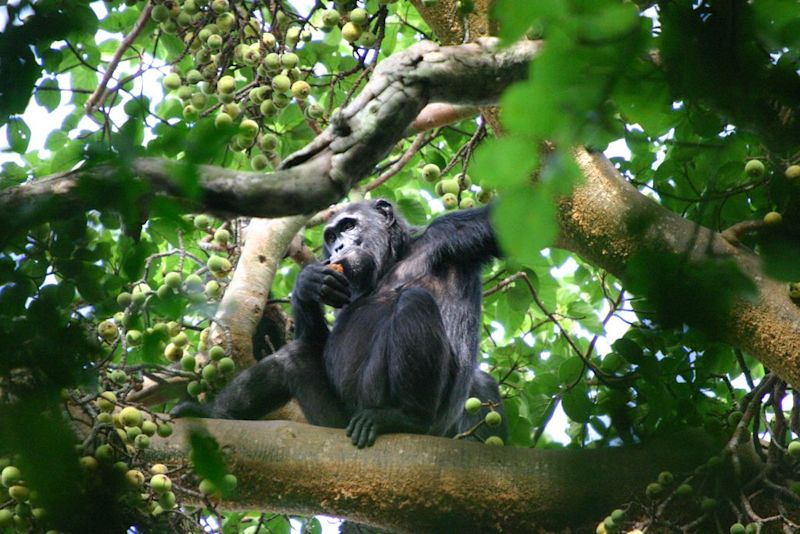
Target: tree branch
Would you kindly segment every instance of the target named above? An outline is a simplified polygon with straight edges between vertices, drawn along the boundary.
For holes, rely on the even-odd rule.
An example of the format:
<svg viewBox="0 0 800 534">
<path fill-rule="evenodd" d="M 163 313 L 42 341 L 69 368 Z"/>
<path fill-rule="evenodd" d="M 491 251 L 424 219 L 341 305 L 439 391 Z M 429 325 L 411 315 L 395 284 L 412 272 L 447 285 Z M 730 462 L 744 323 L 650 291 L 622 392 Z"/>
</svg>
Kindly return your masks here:
<svg viewBox="0 0 800 534">
<path fill-rule="evenodd" d="M 252 338 L 262 317 L 272 283 L 279 264 L 293 238 L 306 222 L 309 217 L 300 215 L 276 219 L 252 219 L 246 230 L 244 244 L 234 275 L 217 309 L 211 334 L 212 342 L 227 348 L 240 370 L 253 365 L 255 361 Z M 145 379 L 142 389 L 131 394 L 130 401 L 151 405 L 181 396 L 189 379 L 182 377 L 170 377 L 157 373 Z"/>
<path fill-rule="evenodd" d="M 479 108 L 472 106 L 460 106 L 441 103 L 434 103 L 423 108 L 417 117 L 411 124 L 407 133 L 412 133 L 423 132 L 435 128 L 444 126 L 475 116 L 479 114 Z"/>
<path fill-rule="evenodd" d="M 557 245 L 576 253 L 589 262 L 610 272 L 625 281 L 627 262 L 636 254 L 646 251 L 686 254 L 690 260 L 729 258 L 735 261 L 740 270 L 753 281 L 757 289 L 757 298 L 753 301 L 740 298 L 718 320 L 725 327 L 716 334 L 732 345 L 750 354 L 795 388 L 800 386 L 800 308 L 791 301 L 785 284 L 767 277 L 761 267 L 759 257 L 747 249 L 734 246 L 720 234 L 686 219 L 657 204 L 626 182 L 604 155 L 580 149 L 575 152 L 577 161 L 586 179 L 570 196 L 561 201 L 559 215 L 561 233 Z M 634 222 L 648 220 L 647 226 L 637 228 Z"/>
<path fill-rule="evenodd" d="M 129 49 L 150 20 L 153 7 L 152 3 L 148 2 L 142 11 L 137 21 L 134 25 L 130 33 L 123 39 L 108 65 L 101 81 L 96 89 L 90 96 L 86 103 L 84 108 L 87 115 L 91 115 L 94 110 L 103 105 L 107 95 L 106 91 L 108 84 L 112 77 L 124 53 Z"/>
<path fill-rule="evenodd" d="M 252 219 L 246 230 L 245 239 L 239 261 L 236 266 L 236 272 L 216 312 L 214 321 L 218 326 L 223 328 L 230 334 L 233 351 L 231 355 L 240 369 L 255 364 L 252 343 L 252 337 L 258 323 L 262 316 L 272 282 L 280 262 L 293 238 L 309 218 L 301 215 L 276 219 Z"/>
<path fill-rule="evenodd" d="M 374 447 L 360 450 L 352 446 L 342 430 L 314 427 L 297 423 L 213 420 L 178 420 L 175 434 L 167 440 L 155 440 L 148 454 L 168 463 L 181 463 L 186 456 L 187 432 L 194 423 L 204 426 L 222 445 L 229 467 L 239 480 L 237 496 L 222 503 L 224 509 L 268 509 L 280 513 L 303 514 L 323 513 L 397 531 L 425 532 L 462 531 L 472 532 L 491 531 L 537 532 L 539 528 L 560 528 L 581 525 L 602 516 L 634 495 L 644 494 L 644 486 L 663 469 L 681 473 L 692 469 L 716 447 L 702 432 L 682 433 L 638 447 L 558 450 L 518 449 L 427 436 L 398 434 L 381 436 Z"/>
<path fill-rule="evenodd" d="M 332 118 L 329 127 L 305 148 L 288 157 L 275 173 L 235 171 L 213 166 L 197 166 L 199 195 L 190 199 L 172 178 L 181 164 L 162 159 L 139 159 L 114 165 L 102 165 L 80 169 L 0 191 L 0 241 L 44 221 L 67 217 L 79 211 L 95 208 L 129 209 L 129 205 L 140 204 L 154 194 L 165 194 L 187 201 L 191 206 L 219 212 L 267 218 L 315 212 L 340 200 L 357 181 L 370 174 L 375 166 L 405 135 L 405 131 L 427 104 L 441 102 L 463 105 L 480 105 L 494 102 L 508 85 L 527 76 L 527 64 L 541 45 L 536 41 L 524 41 L 500 50 L 497 39 L 486 39 L 477 44 L 444 47 L 428 42 L 419 43 L 381 63 L 368 84 L 356 99 Z M 475 78 L 492 79 L 492 84 L 475 84 Z M 124 188 L 126 179 L 135 181 L 137 187 Z M 138 191 L 138 197 L 131 198 L 132 191 Z"/>
</svg>

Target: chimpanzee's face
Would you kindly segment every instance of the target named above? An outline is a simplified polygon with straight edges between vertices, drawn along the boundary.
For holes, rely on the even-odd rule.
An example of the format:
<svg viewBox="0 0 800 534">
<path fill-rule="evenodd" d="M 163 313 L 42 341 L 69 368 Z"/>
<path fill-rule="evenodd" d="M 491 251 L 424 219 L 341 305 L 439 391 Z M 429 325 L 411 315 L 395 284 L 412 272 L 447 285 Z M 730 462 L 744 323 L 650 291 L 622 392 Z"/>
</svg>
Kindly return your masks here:
<svg viewBox="0 0 800 534">
<path fill-rule="evenodd" d="M 384 201 L 373 203 L 357 203 L 349 206 L 339 213 L 334 218 L 324 229 L 325 252 L 329 262 L 343 265 L 345 275 L 355 290 L 366 290 L 374 287 L 378 276 L 390 253 L 390 236 L 389 227 L 393 219 L 387 218 L 386 209 L 391 210 L 391 205 Z"/>
</svg>

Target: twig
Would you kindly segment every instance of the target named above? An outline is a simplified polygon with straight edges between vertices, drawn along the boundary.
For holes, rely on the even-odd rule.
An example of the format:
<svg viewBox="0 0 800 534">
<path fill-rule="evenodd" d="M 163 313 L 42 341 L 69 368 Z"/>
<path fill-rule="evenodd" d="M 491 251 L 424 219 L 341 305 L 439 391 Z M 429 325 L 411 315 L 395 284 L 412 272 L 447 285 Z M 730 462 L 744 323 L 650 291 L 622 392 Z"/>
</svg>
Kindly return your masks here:
<svg viewBox="0 0 800 534">
<path fill-rule="evenodd" d="M 558 320 L 555 313 L 549 311 L 541 300 L 535 288 L 527 275 L 523 270 L 508 277 L 500 282 L 495 286 L 483 292 L 484 298 L 501 290 L 517 280 L 523 280 L 527 286 L 532 297 L 537 306 L 541 311 L 558 329 L 560 333 L 568 344 L 583 362 L 585 367 L 591 369 L 601 382 L 607 383 L 609 376 L 589 359 L 585 353 L 577 346 L 572 338 Z"/>
<path fill-rule="evenodd" d="M 748 367 L 744 359 L 743 352 L 739 349 L 735 347 L 734 351 L 737 361 L 741 369 L 746 382 L 748 386 L 751 390 L 755 388 L 755 385 L 752 376 Z"/>
<path fill-rule="evenodd" d="M 365 186 L 365 190 L 368 192 L 376 189 L 402 170 L 404 166 L 407 164 L 426 142 L 426 133 L 419 133 L 413 142 L 400 159 L 380 176 L 376 179 Z"/>
<path fill-rule="evenodd" d="M 309 127 L 314 133 L 314 134 L 318 136 L 322 133 L 322 129 L 319 125 L 317 121 L 311 118 L 306 116 L 306 123 Z M 307 107 L 306 103 L 302 101 L 299 101 L 298 104 L 305 117 L 305 112 Z"/>
<path fill-rule="evenodd" d="M 85 113 L 89 115 L 98 107 L 102 105 L 105 99 L 106 91 L 107 86 L 124 53 L 131 47 L 133 43 L 142 31 L 150 19 L 153 4 L 148 2 L 131 31 L 123 40 L 108 65 L 101 81 L 95 91 L 89 98 L 85 106 Z"/>
<path fill-rule="evenodd" d="M 477 115 L 479 112 L 478 108 L 471 106 L 462 106 L 443 103 L 435 103 L 426 105 L 409 127 L 409 133 L 414 133 L 448 125 Z"/>
<path fill-rule="evenodd" d="M 744 235 L 757 232 L 761 230 L 766 226 L 763 220 L 746 220 L 735 224 L 721 232 L 721 237 L 733 245 L 740 245 L 740 240 Z"/>
<path fill-rule="evenodd" d="M 450 171 L 456 164 L 460 160 L 467 161 L 475 146 L 487 135 L 485 125 L 486 124 L 482 122 L 468 141 L 463 145 L 459 149 L 450 161 L 441 171 L 443 175 Z"/>
</svg>

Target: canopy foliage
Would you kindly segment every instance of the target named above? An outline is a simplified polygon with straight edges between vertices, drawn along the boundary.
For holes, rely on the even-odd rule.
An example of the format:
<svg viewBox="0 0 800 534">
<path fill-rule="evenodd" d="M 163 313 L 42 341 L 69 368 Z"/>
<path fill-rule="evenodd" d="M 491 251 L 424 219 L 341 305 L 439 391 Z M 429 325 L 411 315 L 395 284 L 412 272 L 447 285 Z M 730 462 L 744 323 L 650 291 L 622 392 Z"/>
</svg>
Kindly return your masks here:
<svg viewBox="0 0 800 534">
<path fill-rule="evenodd" d="M 19 467 L 22 483 L 5 470 L 0 497 L 0 527 L 85 531 L 88 526 L 199 529 L 218 524 L 227 532 L 290 531 L 289 515 L 223 511 L 238 489 L 215 439 L 195 432 L 184 462 L 170 456 L 168 489 L 150 471 L 169 432 L 167 411 L 180 397 L 212 395 L 260 350 L 273 350 L 291 337 L 288 298 L 302 263 L 319 251 L 327 203 L 380 196 L 392 201 L 412 224 L 423 225 L 445 211 L 495 202 L 494 222 L 506 256 L 486 269 L 480 364 L 501 382 L 512 447 L 573 450 L 632 446 L 699 428 L 717 447 L 696 471 L 642 476 L 640 491 L 618 500 L 624 515 L 607 512 L 605 530 L 696 531 L 797 530 L 800 486 L 800 406 L 797 402 L 800 370 L 800 160 L 800 17 L 794 0 L 729 1 L 511 0 L 314 0 L 124 0 L 17 0 L 0 8 L 0 132 L 6 139 L 0 176 L 0 347 L 0 468 Z M 652 200 L 633 205 L 633 189 L 597 190 L 597 204 L 632 206 L 628 211 L 602 215 L 618 232 L 579 222 L 594 186 L 580 153 L 602 163 L 604 152 L 627 183 Z M 767 300 L 782 310 L 777 344 L 759 343 L 761 325 L 770 323 Z M 373 91 L 385 79 L 414 95 L 418 108 Z M 488 34 L 489 27 L 501 40 L 476 47 L 450 47 Z M 140 408 L 145 420 L 123 422 L 114 408 Z M 318 519 L 297 517 L 305 530 L 320 531 Z M 677 231 L 658 205 L 687 222 Z M 411 47 L 423 39 L 438 41 L 442 48 Z M 242 216 L 297 215 L 267 222 Z M 247 251 L 246 238 L 272 248 Z M 404 69 L 378 68 L 390 58 Z"/>
</svg>

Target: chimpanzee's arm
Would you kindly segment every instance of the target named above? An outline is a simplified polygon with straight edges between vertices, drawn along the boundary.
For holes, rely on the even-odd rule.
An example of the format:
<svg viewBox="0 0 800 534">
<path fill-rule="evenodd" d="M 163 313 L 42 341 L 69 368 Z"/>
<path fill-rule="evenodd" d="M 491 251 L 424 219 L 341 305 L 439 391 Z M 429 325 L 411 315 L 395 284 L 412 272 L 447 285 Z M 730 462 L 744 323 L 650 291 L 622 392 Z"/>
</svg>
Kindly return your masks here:
<svg viewBox="0 0 800 534">
<path fill-rule="evenodd" d="M 433 264 L 448 263 L 460 263 L 479 264 L 487 262 L 500 255 L 495 233 L 490 223 L 491 206 L 455 211 L 439 217 L 430 224 L 418 241 L 418 252 L 428 257 Z"/>
<path fill-rule="evenodd" d="M 326 265 L 316 263 L 312 263 L 303 268 L 296 281 L 292 294 L 292 305 L 295 324 L 295 338 L 314 343 L 324 344 L 329 332 L 322 308 L 322 304 L 327 304 L 339 308 L 343 306 L 349 302 L 350 292 L 347 280 L 344 275 Z"/>
<path fill-rule="evenodd" d="M 175 406 L 171 412 L 174 417 L 195 417 L 255 420 L 284 405 L 292 398 L 297 399 L 306 418 L 313 425 L 344 428 L 348 421 L 344 408 L 330 386 L 318 348 L 300 340 L 293 340 L 273 354 L 267 356 L 255 365 L 241 372 L 213 399 L 203 405 L 194 401 L 185 401 Z"/>
</svg>

